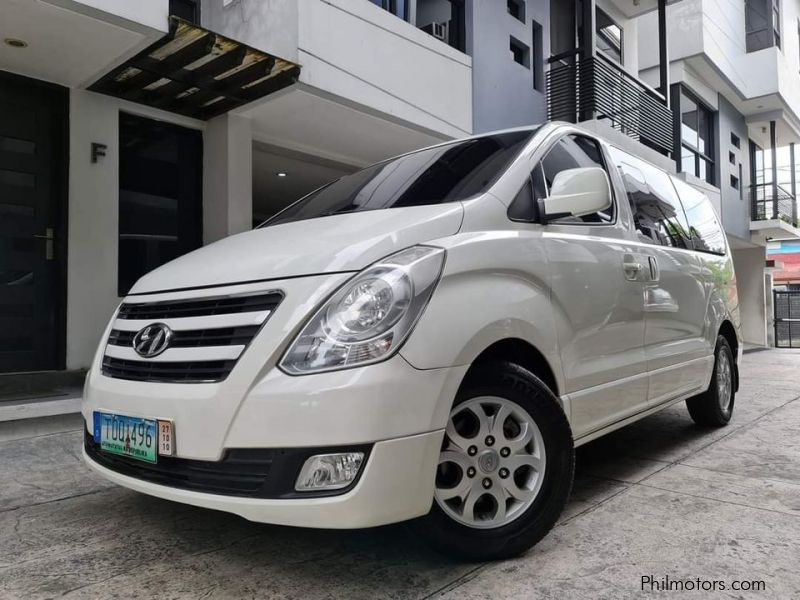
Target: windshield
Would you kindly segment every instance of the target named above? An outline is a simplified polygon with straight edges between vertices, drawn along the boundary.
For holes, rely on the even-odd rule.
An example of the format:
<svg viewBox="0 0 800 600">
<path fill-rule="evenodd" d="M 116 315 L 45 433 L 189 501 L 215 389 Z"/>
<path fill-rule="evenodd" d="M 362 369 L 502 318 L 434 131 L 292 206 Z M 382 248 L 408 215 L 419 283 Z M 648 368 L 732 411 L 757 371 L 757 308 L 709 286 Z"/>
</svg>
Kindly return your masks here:
<svg viewBox="0 0 800 600">
<path fill-rule="evenodd" d="M 260 227 L 337 214 L 390 208 L 428 205 L 461 201 L 481 193 L 491 186 L 534 134 L 536 130 L 523 130 L 484 136 L 425 149 L 379 163 L 339 179 L 311 193 L 265 222 Z"/>
</svg>

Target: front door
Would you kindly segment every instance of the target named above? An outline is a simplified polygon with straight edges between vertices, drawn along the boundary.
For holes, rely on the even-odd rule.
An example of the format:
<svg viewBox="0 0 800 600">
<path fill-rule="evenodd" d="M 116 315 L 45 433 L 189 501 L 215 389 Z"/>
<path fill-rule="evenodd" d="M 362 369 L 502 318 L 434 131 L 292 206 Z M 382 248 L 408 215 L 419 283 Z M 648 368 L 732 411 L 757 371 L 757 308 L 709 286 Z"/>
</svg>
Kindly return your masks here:
<svg viewBox="0 0 800 600">
<path fill-rule="evenodd" d="M 64 283 L 62 277 L 64 234 L 61 215 L 65 208 L 67 159 L 65 150 L 68 98 L 66 89 L 0 71 L 0 373 L 63 368 Z"/>
<path fill-rule="evenodd" d="M 551 301 L 558 325 L 558 335 L 566 392 L 570 396 L 571 423 L 575 437 L 580 438 L 646 409 L 648 385 L 647 364 L 643 346 L 644 341 L 643 282 L 641 270 L 636 270 L 640 247 L 628 240 L 628 231 L 620 215 L 618 200 L 608 210 L 578 218 L 570 217 L 553 220 L 545 228 L 544 237 L 550 276 Z M 584 167 L 600 167 L 609 172 L 607 161 L 598 143 L 589 137 L 575 135 L 564 137 L 552 147 L 533 172 L 534 193 L 537 200 L 546 197 L 557 174 L 563 170 Z"/>
</svg>

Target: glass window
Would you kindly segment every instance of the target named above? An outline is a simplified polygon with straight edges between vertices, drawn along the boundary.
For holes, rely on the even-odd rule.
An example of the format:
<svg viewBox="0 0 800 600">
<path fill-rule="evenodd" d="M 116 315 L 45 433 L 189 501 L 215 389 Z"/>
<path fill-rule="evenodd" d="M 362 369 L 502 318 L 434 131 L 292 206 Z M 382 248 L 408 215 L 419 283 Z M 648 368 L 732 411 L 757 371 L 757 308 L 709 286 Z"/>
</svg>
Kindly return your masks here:
<svg viewBox="0 0 800 600">
<path fill-rule="evenodd" d="M 161 265 L 199 247 L 202 243 L 202 132 L 122 113 L 120 117 L 119 192 L 119 249 L 118 293 L 121 297 L 127 293 L 139 277 Z"/>
<path fill-rule="evenodd" d="M 584 167 L 599 167 L 606 169 L 605 162 L 600 148 L 596 141 L 584 136 L 570 135 L 561 139 L 550 149 L 545 157 L 533 170 L 532 177 L 535 199 L 544 199 L 548 194 L 556 175 L 560 172 L 569 169 Z M 567 217 L 555 220 L 554 223 L 610 223 L 614 221 L 615 215 L 615 208 L 613 202 L 611 207 L 605 211 L 581 217 Z"/>
<path fill-rule="evenodd" d="M 515 158 L 536 130 L 523 130 L 479 137 L 425 149 L 382 162 L 341 178 L 311 193 L 266 222 L 262 226 L 277 224 L 343 213 L 454 202 L 467 199 L 485 191 L 500 177 L 510 162 Z"/>
<path fill-rule="evenodd" d="M 616 148 L 612 148 L 612 157 L 622 176 L 633 214 L 634 224 L 642 241 L 680 248 L 692 248 L 687 220 L 669 176 L 664 172 Z"/>
<path fill-rule="evenodd" d="M 596 48 L 619 64 L 623 65 L 623 32 L 620 26 L 615 23 L 602 9 L 596 8 Z"/>
<path fill-rule="evenodd" d="M 680 92 L 680 100 L 681 170 L 710 183 L 714 184 L 713 139 L 713 113 L 699 102 L 697 98 L 682 88 Z"/>
<path fill-rule="evenodd" d="M 510 36 L 509 45 L 510 54 L 513 61 L 525 67 L 530 67 L 530 52 L 528 47 L 523 43 L 512 36 Z"/>
<path fill-rule="evenodd" d="M 404 20 L 408 20 L 407 7 L 407 0 L 369 0 L 374 4 L 395 15 Z"/>
<path fill-rule="evenodd" d="M 525 16 L 525 0 L 507 0 L 507 7 L 508 13 L 516 19 L 524 23 L 526 21 Z"/>
<path fill-rule="evenodd" d="M 672 180 L 678 193 L 685 212 L 689 228 L 688 230 L 695 250 L 719 254 L 725 254 L 726 246 L 725 235 L 720 225 L 711 203 L 706 196 L 694 188 L 677 179 L 673 178 Z"/>
<path fill-rule="evenodd" d="M 199 0 L 169 0 L 169 9 L 170 15 L 176 16 L 196 25 L 200 25 L 200 9 Z"/>
<path fill-rule="evenodd" d="M 752 52 L 775 46 L 781 48 L 780 0 L 746 0 L 745 9 L 746 52 Z"/>
</svg>

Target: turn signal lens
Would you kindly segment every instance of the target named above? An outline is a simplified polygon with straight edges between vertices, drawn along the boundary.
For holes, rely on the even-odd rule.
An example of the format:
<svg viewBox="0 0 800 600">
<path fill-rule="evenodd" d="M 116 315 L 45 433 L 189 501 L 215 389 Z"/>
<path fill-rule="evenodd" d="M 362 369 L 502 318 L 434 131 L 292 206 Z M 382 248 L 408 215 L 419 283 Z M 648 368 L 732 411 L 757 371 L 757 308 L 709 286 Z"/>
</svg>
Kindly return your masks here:
<svg viewBox="0 0 800 600">
<path fill-rule="evenodd" d="M 312 456 L 306 460 L 296 482 L 295 490 L 299 492 L 308 491 L 319 491 L 340 489 L 348 486 L 355 480 L 362 465 L 364 457 L 364 452 L 346 452 L 344 453 L 328 454 Z"/>
</svg>

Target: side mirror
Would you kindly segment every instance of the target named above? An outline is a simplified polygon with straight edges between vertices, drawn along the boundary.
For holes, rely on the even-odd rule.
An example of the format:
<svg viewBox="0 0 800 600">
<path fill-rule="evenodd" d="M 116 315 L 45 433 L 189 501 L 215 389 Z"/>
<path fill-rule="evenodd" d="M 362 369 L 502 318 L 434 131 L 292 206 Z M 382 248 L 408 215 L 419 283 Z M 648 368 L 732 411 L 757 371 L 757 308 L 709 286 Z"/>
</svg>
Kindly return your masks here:
<svg viewBox="0 0 800 600">
<path fill-rule="evenodd" d="M 585 167 L 564 170 L 556 174 L 550 190 L 550 194 L 543 202 L 543 214 L 548 219 L 570 216 L 578 217 L 591 214 L 608 209 L 612 203 L 610 184 L 606 171 L 599 167 Z"/>
</svg>

